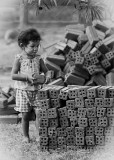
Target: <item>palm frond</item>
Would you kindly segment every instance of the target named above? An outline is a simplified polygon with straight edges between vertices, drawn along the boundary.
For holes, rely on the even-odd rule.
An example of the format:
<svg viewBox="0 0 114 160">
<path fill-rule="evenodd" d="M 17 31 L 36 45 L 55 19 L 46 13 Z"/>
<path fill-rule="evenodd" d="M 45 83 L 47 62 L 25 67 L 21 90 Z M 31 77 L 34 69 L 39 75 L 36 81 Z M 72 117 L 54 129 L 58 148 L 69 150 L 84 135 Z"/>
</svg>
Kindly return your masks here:
<svg viewBox="0 0 114 160">
<path fill-rule="evenodd" d="M 57 1 L 55 0 L 51 0 L 52 4 L 54 1 L 55 6 L 57 6 Z"/>
<path fill-rule="evenodd" d="M 38 4 L 40 7 L 41 3 L 42 0 L 38 0 Z"/>
<path fill-rule="evenodd" d="M 85 3 L 81 4 L 80 10 L 79 8 L 79 13 L 81 17 L 85 18 L 86 23 L 92 21 L 96 19 L 102 20 L 103 18 L 103 13 L 104 9 L 103 5 L 99 2 L 94 0 L 88 0 L 88 3 L 84 4 Z"/>
</svg>

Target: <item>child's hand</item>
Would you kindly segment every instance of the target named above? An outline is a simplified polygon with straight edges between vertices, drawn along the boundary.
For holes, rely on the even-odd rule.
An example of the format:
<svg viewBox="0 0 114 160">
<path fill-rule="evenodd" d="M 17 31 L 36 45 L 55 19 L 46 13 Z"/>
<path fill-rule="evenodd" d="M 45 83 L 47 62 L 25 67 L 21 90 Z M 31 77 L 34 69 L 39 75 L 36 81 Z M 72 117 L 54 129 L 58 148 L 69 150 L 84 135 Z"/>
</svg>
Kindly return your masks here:
<svg viewBox="0 0 114 160">
<path fill-rule="evenodd" d="M 41 75 L 37 74 L 33 74 L 32 77 L 34 77 L 33 84 L 33 85 L 42 84 L 45 82 L 45 76 L 40 74 Z"/>
<path fill-rule="evenodd" d="M 34 77 L 29 75 L 28 77 L 27 75 L 27 79 L 28 83 L 31 83 L 29 84 L 33 85 L 35 78 Z"/>
</svg>

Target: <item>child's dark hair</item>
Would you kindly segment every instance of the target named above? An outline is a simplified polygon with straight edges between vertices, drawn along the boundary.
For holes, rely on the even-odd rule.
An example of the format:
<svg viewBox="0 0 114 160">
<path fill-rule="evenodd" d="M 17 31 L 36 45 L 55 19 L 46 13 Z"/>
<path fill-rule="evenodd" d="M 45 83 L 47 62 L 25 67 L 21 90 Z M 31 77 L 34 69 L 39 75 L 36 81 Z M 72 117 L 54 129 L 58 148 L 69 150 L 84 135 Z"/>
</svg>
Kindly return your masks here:
<svg viewBox="0 0 114 160">
<path fill-rule="evenodd" d="M 27 45 L 29 42 L 30 41 L 40 41 L 41 39 L 41 37 L 38 31 L 37 30 L 32 28 L 33 29 L 28 29 L 24 31 L 21 32 L 18 37 L 18 44 L 20 47 L 27 46 Z"/>
</svg>

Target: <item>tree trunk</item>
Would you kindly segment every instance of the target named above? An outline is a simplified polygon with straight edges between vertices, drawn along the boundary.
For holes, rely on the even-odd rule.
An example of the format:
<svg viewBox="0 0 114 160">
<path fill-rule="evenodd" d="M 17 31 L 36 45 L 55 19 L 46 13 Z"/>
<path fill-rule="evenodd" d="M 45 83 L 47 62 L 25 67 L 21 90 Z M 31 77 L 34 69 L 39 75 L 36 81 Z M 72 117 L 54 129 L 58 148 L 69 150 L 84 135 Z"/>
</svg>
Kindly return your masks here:
<svg viewBox="0 0 114 160">
<path fill-rule="evenodd" d="M 19 28 L 21 29 L 25 28 L 28 24 L 28 5 L 27 0 L 26 1 L 24 0 L 20 0 L 20 23 Z"/>
</svg>

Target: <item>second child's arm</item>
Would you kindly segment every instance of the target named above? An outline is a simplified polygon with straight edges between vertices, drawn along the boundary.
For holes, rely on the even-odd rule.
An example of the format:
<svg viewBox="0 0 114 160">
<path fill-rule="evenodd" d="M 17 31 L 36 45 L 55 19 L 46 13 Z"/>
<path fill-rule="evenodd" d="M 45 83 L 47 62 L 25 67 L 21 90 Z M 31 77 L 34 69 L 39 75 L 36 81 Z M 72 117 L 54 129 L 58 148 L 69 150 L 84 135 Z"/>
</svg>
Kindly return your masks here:
<svg viewBox="0 0 114 160">
<path fill-rule="evenodd" d="M 33 83 L 33 79 L 34 79 L 31 75 L 31 77 L 25 74 L 23 74 L 19 73 L 20 69 L 20 63 L 19 59 L 15 59 L 12 69 L 11 74 L 12 80 L 23 81 L 27 81 L 31 83 Z"/>
</svg>

